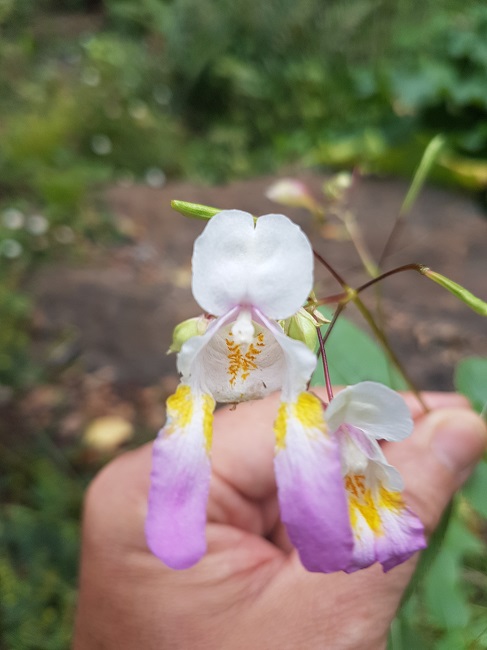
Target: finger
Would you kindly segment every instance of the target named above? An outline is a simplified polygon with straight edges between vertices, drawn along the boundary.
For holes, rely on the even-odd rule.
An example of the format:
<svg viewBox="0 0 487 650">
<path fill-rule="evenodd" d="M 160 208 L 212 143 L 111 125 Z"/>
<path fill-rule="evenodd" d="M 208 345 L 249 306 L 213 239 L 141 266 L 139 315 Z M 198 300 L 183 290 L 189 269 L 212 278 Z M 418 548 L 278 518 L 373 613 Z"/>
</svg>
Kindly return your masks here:
<svg viewBox="0 0 487 650">
<path fill-rule="evenodd" d="M 223 408 L 215 414 L 214 425 L 214 444 L 212 454 L 212 476 L 208 509 L 208 518 L 210 522 L 225 523 L 258 535 L 267 536 L 278 520 L 279 514 L 273 465 L 274 447 L 273 425 L 279 402 L 278 395 L 273 395 L 259 403 L 242 403 L 235 409 Z"/>
<path fill-rule="evenodd" d="M 441 408 L 469 408 L 470 404 L 467 398 L 461 394 L 450 392 L 421 392 L 421 398 L 428 409 L 432 411 Z M 416 418 L 425 414 L 423 405 L 415 394 L 411 392 L 407 392 L 402 394 L 411 412 L 412 417 Z"/>
<path fill-rule="evenodd" d="M 272 462 L 274 451 L 274 439 L 273 426 L 279 403 L 279 394 L 274 394 L 259 402 L 247 402 L 238 405 L 236 409 L 225 407 L 216 412 L 214 422 L 213 469 L 225 480 L 244 496 L 251 500 L 260 500 L 276 492 Z M 447 406 L 468 406 L 468 401 L 463 396 L 453 393 L 422 393 L 425 403 L 431 410 Z M 412 392 L 404 395 L 414 418 L 423 413 L 423 408 Z M 317 387 L 312 390 L 323 399 L 327 396 L 324 388 Z M 338 393 L 340 388 L 335 389 Z"/>
<path fill-rule="evenodd" d="M 216 412 L 214 425 L 213 472 L 208 513 L 209 521 L 229 524 L 256 534 L 270 537 L 277 546 L 288 551 L 291 547 L 285 531 L 280 523 L 273 464 L 274 448 L 273 425 L 279 403 L 279 394 L 275 394 L 260 402 L 249 402 L 241 404 L 235 409 L 225 407 Z M 467 406 L 468 402 L 463 396 L 453 393 L 423 393 L 423 399 L 430 410 L 446 406 Z M 423 413 L 423 407 L 413 394 L 405 393 L 405 398 L 415 418 Z M 318 387 L 312 391 L 325 399 L 326 393 L 324 388 Z"/>
<path fill-rule="evenodd" d="M 437 524 L 443 510 L 455 491 L 468 477 L 485 449 L 487 442 L 487 431 L 482 419 L 466 408 L 450 408 L 438 410 L 420 418 L 410 439 L 397 443 L 389 443 L 384 446 L 389 461 L 399 469 L 405 481 L 405 500 L 421 519 L 430 533 Z M 353 627 L 344 625 L 342 640 L 345 647 L 366 647 L 360 644 L 360 636 L 367 621 L 374 620 L 374 629 L 369 629 L 367 636 L 370 648 L 381 647 L 385 642 L 385 634 L 394 616 L 405 588 L 411 578 L 415 565 L 415 557 L 385 574 L 378 565 L 349 575 L 339 573 L 323 576 L 306 573 L 294 552 L 289 558 L 286 568 L 272 586 L 269 597 L 276 598 L 278 593 L 292 593 L 297 606 L 293 611 L 302 622 L 309 618 L 309 625 L 318 631 L 321 627 L 326 635 L 326 612 L 333 606 L 342 602 L 346 604 L 345 610 L 355 622 Z"/>
<path fill-rule="evenodd" d="M 106 549 L 107 553 L 116 553 L 117 549 L 134 548 L 145 550 L 146 546 L 144 530 L 144 523 L 147 511 L 147 502 L 150 480 L 150 473 L 152 461 L 152 444 L 150 443 L 134 450 L 126 452 L 115 459 L 102 469 L 89 486 L 85 496 L 83 523 L 84 543 Z"/>
<path fill-rule="evenodd" d="M 484 452 L 487 442 L 487 431 L 483 420 L 469 409 L 461 408 L 448 408 L 432 412 L 418 419 L 413 435 L 403 442 L 385 444 L 383 448 L 389 461 L 398 468 L 405 482 L 405 495 L 409 504 L 422 521 L 429 534 L 436 526 L 443 511 L 455 492 L 467 479 Z"/>
</svg>

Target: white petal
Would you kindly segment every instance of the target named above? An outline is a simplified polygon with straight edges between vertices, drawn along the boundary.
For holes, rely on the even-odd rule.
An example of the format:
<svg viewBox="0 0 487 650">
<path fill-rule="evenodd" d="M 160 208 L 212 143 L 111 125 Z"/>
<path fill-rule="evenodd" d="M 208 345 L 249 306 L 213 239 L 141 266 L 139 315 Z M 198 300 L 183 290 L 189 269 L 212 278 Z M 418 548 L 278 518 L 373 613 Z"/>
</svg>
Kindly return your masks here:
<svg viewBox="0 0 487 650">
<path fill-rule="evenodd" d="M 306 390 L 311 377 L 316 367 L 317 359 L 316 355 L 302 342 L 292 339 L 285 335 L 279 326 L 266 318 L 263 314 L 256 312 L 255 319 L 264 325 L 272 334 L 281 348 L 284 355 L 285 363 L 285 373 L 281 380 L 282 382 L 282 400 L 286 402 L 293 402 L 298 394 Z"/>
<path fill-rule="evenodd" d="M 313 253 L 310 243 L 300 228 L 283 215 L 266 215 L 258 219 L 256 223 L 250 214 L 234 210 L 220 212 L 213 217 L 195 243 L 193 258 L 193 295 L 202 308 L 209 313 L 219 317 L 237 305 L 257 308 L 271 319 L 283 319 L 291 316 L 304 304 L 312 288 L 313 276 Z"/>
<path fill-rule="evenodd" d="M 342 467 L 343 475 L 352 474 L 372 474 L 390 490 L 399 491 L 403 490 L 403 483 L 401 475 L 396 468 L 389 464 L 378 442 L 374 438 L 368 437 L 361 431 L 352 427 L 344 425 L 339 433 L 339 438 L 341 447 L 342 459 Z"/>
<path fill-rule="evenodd" d="M 411 435 L 413 424 L 409 410 L 403 398 L 396 392 L 381 384 L 367 381 L 348 387 L 336 395 L 331 402 L 326 412 L 326 418 L 330 430 L 335 431 L 343 424 L 347 424 L 361 430 L 371 438 L 395 441 L 401 440 Z"/>
<path fill-rule="evenodd" d="M 220 318 L 213 320 L 204 335 L 198 336 L 194 336 L 187 340 L 182 346 L 177 358 L 177 367 L 182 376 L 182 381 L 188 383 L 196 383 L 198 386 L 198 381 L 192 382 L 191 378 L 194 372 L 194 365 L 197 358 L 200 353 L 222 327 L 231 322 L 238 316 L 238 306 Z"/>
<path fill-rule="evenodd" d="M 275 337 L 268 329 L 255 322 L 251 324 L 253 335 L 248 343 L 237 343 L 234 334 L 236 324 L 239 320 L 238 307 L 224 316 L 215 320 L 205 335 L 192 338 L 184 344 L 178 357 L 178 368 L 183 374 L 183 381 L 198 385 L 205 392 L 209 393 L 219 402 L 238 402 L 262 398 L 270 393 L 280 389 L 286 373 L 286 360 L 282 349 Z"/>
</svg>

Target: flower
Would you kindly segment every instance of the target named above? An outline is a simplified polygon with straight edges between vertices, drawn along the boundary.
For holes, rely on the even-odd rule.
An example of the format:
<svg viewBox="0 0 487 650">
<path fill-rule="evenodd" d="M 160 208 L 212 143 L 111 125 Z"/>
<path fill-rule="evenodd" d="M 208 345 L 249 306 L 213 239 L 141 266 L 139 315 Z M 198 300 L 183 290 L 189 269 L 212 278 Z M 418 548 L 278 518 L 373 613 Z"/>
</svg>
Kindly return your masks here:
<svg viewBox="0 0 487 650">
<path fill-rule="evenodd" d="M 167 402 L 167 422 L 154 444 L 152 476 L 146 532 L 149 548 L 171 568 L 186 568 L 198 561 L 205 552 L 206 505 L 209 487 L 212 416 L 216 401 L 233 403 L 262 397 L 281 388 L 283 398 L 292 402 L 305 389 L 316 365 L 316 356 L 305 344 L 286 336 L 277 322 L 293 316 L 304 304 L 312 288 L 313 276 L 313 251 L 303 232 L 285 216 L 270 214 L 255 220 L 250 214 L 234 210 L 220 212 L 211 219 L 194 246 L 192 290 L 196 300 L 205 312 L 215 317 L 203 335 L 195 336 L 184 342 L 178 355 L 178 368 L 182 376 L 180 386 Z"/>
<path fill-rule="evenodd" d="M 272 184 L 267 190 L 265 194 L 268 199 L 281 204 L 294 207 L 303 207 L 313 211 L 318 207 L 316 202 L 310 192 L 307 186 L 301 181 L 290 178 L 284 178 Z"/>
<path fill-rule="evenodd" d="M 337 393 L 324 412 L 318 399 L 309 393 L 301 395 L 298 408 L 286 408 L 286 419 L 279 415 L 276 423 L 277 445 L 275 468 L 278 484 L 281 515 L 291 540 L 299 552 L 303 564 L 310 571 L 329 572 L 339 570 L 351 572 L 364 568 L 378 561 L 386 571 L 403 562 L 426 545 L 421 522 L 404 503 L 401 493 L 402 481 L 396 469 L 388 464 L 378 443 L 379 439 L 398 441 L 408 437 L 412 430 L 412 421 L 407 407 L 401 396 L 385 386 L 374 382 L 362 382 Z M 332 503 L 323 504 L 325 489 L 319 482 L 336 480 L 336 471 L 325 470 L 323 452 L 317 446 L 324 445 L 329 431 L 338 448 L 341 481 Z M 326 511 L 332 508 L 338 509 L 346 521 L 342 526 L 338 548 L 328 540 L 324 541 L 318 533 L 324 526 L 323 518 L 330 515 Z M 335 462 L 337 451 L 328 451 L 328 463 Z M 307 436 L 306 460 L 303 455 L 304 441 Z M 306 433 L 301 425 L 305 420 L 308 424 Z M 331 519 L 335 519 L 339 516 L 335 512 Z"/>
<path fill-rule="evenodd" d="M 283 215 L 271 214 L 255 219 L 249 214 L 234 210 L 215 214 L 194 244 L 192 294 L 209 319 L 206 331 L 185 338 L 177 357 L 182 382 L 167 402 L 167 421 L 154 443 L 146 537 L 149 548 L 169 567 L 182 570 L 196 564 L 206 552 L 206 506 L 209 492 L 213 410 L 217 401 L 233 403 L 260 398 L 280 388 L 281 400 L 275 424 L 276 444 L 275 468 L 282 519 L 305 567 L 312 571 L 352 571 L 380 560 L 386 570 L 424 545 L 420 524 L 401 501 L 398 473 L 387 464 L 376 439 L 401 439 L 411 431 L 411 419 L 402 398 L 388 388 L 367 381 L 344 390 L 324 409 L 321 400 L 306 389 L 316 364 L 316 356 L 303 341 L 288 337 L 279 323 L 296 315 L 307 301 L 313 283 L 313 252 L 304 232 Z"/>
</svg>

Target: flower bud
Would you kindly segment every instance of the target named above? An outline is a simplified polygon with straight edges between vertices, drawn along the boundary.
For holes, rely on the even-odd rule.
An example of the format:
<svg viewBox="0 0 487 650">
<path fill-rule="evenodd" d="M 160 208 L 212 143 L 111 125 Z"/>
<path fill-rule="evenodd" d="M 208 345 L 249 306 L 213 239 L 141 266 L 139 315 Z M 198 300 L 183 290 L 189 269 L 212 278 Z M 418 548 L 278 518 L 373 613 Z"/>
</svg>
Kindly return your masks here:
<svg viewBox="0 0 487 650">
<path fill-rule="evenodd" d="M 449 291 L 475 311 L 481 315 L 487 316 L 487 303 L 474 295 L 466 289 L 457 283 L 425 266 L 421 266 L 420 271 L 421 273 L 441 286 Z"/>
<path fill-rule="evenodd" d="M 316 203 L 311 194 L 308 188 L 303 182 L 293 179 L 286 178 L 276 182 L 269 187 L 266 192 L 266 197 L 271 200 L 286 206 L 299 207 L 303 207 L 314 211 L 317 207 Z"/>
<path fill-rule="evenodd" d="M 342 201 L 346 193 L 350 188 L 352 184 L 352 175 L 347 172 L 341 172 L 328 179 L 323 185 L 323 191 L 325 195 L 328 198 L 335 201 Z"/>
<path fill-rule="evenodd" d="M 285 330 L 288 336 L 293 339 L 301 341 L 312 351 L 315 352 L 318 344 L 318 339 L 316 323 L 312 315 L 308 313 L 305 309 L 300 309 L 296 314 L 287 320 Z"/>
<path fill-rule="evenodd" d="M 206 332 L 210 320 L 204 316 L 200 316 L 198 317 L 190 318 L 178 324 L 173 331 L 172 342 L 167 354 L 180 351 L 183 344 L 192 337 L 202 335 Z"/>
<path fill-rule="evenodd" d="M 173 209 L 187 217 L 205 220 L 209 220 L 213 216 L 222 211 L 219 209 L 204 205 L 191 203 L 178 200 L 171 200 L 171 206 Z"/>
</svg>

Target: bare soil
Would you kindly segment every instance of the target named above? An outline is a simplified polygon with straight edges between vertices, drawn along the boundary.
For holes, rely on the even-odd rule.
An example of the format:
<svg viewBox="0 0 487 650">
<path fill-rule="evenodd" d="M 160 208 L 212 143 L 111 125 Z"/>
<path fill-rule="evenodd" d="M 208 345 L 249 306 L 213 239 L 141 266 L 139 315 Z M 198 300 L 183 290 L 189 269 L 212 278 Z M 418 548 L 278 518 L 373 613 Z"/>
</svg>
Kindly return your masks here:
<svg viewBox="0 0 487 650">
<path fill-rule="evenodd" d="M 159 190 L 145 186 L 113 187 L 107 191 L 107 200 L 128 243 L 96 253 L 87 266 L 54 265 L 41 271 L 31 285 L 36 307 L 35 355 L 47 364 L 69 368 L 61 373 L 63 382 L 70 381 L 77 387 L 60 427 L 68 435 L 82 425 L 85 418 L 108 411 L 121 412 L 131 420 L 134 412 L 149 411 L 143 422 L 152 428 L 163 415 L 163 399 L 177 384 L 174 356 L 166 354 L 175 324 L 200 312 L 190 292 L 192 244 L 205 223 L 182 217 L 169 208 L 173 198 L 226 208 L 238 208 L 257 214 L 283 211 L 304 227 L 316 249 L 355 287 L 367 279 L 350 242 L 325 240 L 316 224 L 300 209 L 281 209 L 263 195 L 274 178 L 268 177 L 233 183 L 223 187 L 199 187 L 191 184 L 171 182 Z M 391 277 L 383 283 L 384 306 L 392 345 L 420 389 L 445 390 L 452 389 L 454 365 L 466 355 L 487 355 L 485 320 L 431 281 L 412 271 Z M 434 188 L 425 188 L 407 221 L 406 225 L 383 269 L 418 261 L 457 281 L 485 299 L 487 223 L 483 212 L 469 197 Z M 408 187 L 404 181 L 371 179 L 361 179 L 349 199 L 372 251 L 379 256 Z M 316 268 L 317 293 L 320 297 L 340 290 L 325 269 Z M 323 177 L 315 174 L 302 175 L 318 196 Z M 348 316 L 360 323 L 360 317 L 350 309 Z M 51 395 L 47 397 L 48 406 L 57 399 Z"/>
</svg>

